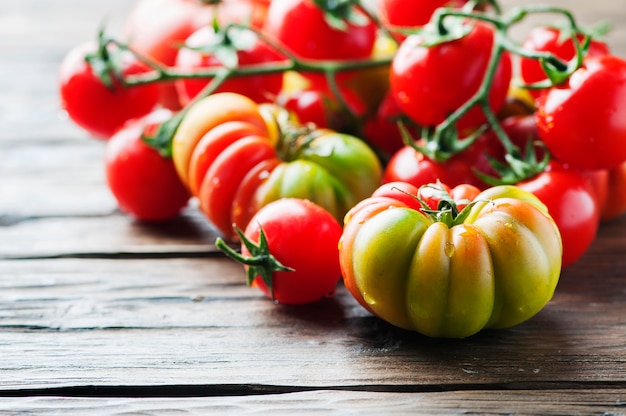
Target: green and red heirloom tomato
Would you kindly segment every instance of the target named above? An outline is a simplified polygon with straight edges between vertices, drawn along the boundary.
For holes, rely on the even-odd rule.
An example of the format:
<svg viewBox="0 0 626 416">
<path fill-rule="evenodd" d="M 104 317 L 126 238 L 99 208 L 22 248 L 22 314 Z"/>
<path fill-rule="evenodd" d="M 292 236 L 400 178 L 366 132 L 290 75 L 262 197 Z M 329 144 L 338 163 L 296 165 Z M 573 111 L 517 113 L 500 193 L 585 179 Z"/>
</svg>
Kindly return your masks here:
<svg viewBox="0 0 626 416">
<path fill-rule="evenodd" d="M 190 194 L 179 178 L 171 159 L 164 157 L 154 148 L 148 145 L 143 139 L 143 135 L 149 135 L 151 130 L 157 128 L 159 124 L 171 118 L 171 112 L 161 108 L 142 119 L 130 122 L 117 132 L 106 144 L 105 159 L 106 178 L 109 189 L 116 199 L 121 210 L 141 221 L 161 221 L 173 218 L 186 206 L 190 198 Z"/>
<path fill-rule="evenodd" d="M 114 47 L 107 48 L 109 55 L 118 54 L 121 67 L 121 74 L 114 74 L 111 70 L 106 74 L 110 77 L 111 85 L 107 86 L 85 58 L 97 53 L 98 47 L 97 42 L 86 42 L 76 46 L 64 57 L 59 70 L 59 84 L 61 103 L 61 107 L 65 110 L 72 121 L 96 138 L 103 139 L 108 139 L 129 120 L 144 116 L 153 110 L 158 103 L 159 95 L 159 88 L 154 84 L 148 84 L 124 87 L 117 78 L 147 72 L 151 69 L 141 62 L 131 52 L 118 50 Z"/>
<path fill-rule="evenodd" d="M 439 124 L 476 94 L 481 86 L 489 64 L 494 46 L 494 29 L 489 25 L 482 22 L 467 22 L 472 27 L 466 35 L 458 39 L 429 46 L 427 37 L 420 34 L 412 34 L 402 42 L 391 64 L 390 81 L 391 89 L 400 107 L 413 121 L 422 126 L 434 126 Z M 496 68 L 488 94 L 489 107 L 495 114 L 502 107 L 506 99 L 512 75 L 511 59 L 508 53 L 504 53 Z M 485 121 L 485 116 L 479 106 L 474 106 L 455 123 L 459 130 L 473 129 Z"/>
<path fill-rule="evenodd" d="M 615 168 L 626 160 L 626 59 L 612 55 L 586 58 L 583 63 L 563 84 L 551 88 L 537 99 L 536 117 L 540 137 L 554 157 L 565 163 L 577 168 L 590 170 Z"/>
<path fill-rule="evenodd" d="M 505 185 L 492 187 L 478 194 L 464 211 L 457 215 L 455 205 L 446 200 L 439 204 L 439 210 L 430 215 L 415 207 L 414 203 L 405 204 L 409 184 L 399 186 L 397 199 L 392 193 L 363 200 L 346 215 L 340 247 L 340 259 L 345 285 L 360 304 L 376 316 L 398 327 L 419 332 L 428 336 L 460 338 L 470 336 L 485 328 L 507 328 L 524 322 L 540 311 L 552 297 L 561 273 L 562 244 L 558 228 L 542 202 L 532 194 L 517 187 Z M 419 190 L 414 187 L 409 193 L 416 196 Z"/>
<path fill-rule="evenodd" d="M 266 295 L 278 303 L 291 304 L 302 304 L 314 302 L 333 295 L 341 276 L 337 246 L 342 233 L 342 227 L 335 217 L 320 206 L 308 200 L 293 198 L 285 198 L 274 201 L 260 209 L 255 215 L 243 233 L 240 256 L 225 247 L 223 241 L 216 243 L 220 248 L 240 262 L 244 263 L 248 273 L 248 284 L 259 287 Z"/>
<path fill-rule="evenodd" d="M 218 230 L 228 238 L 235 238 L 233 224 L 243 229 L 255 213 L 262 207 L 275 200 L 287 197 L 308 199 L 323 207 L 339 220 L 360 200 L 369 196 L 381 182 L 382 166 L 374 151 L 359 138 L 331 130 L 312 128 L 292 123 L 288 112 L 270 104 L 258 105 L 245 96 L 233 93 L 217 93 L 204 98 L 192 105 L 182 120 L 173 140 L 173 158 L 184 181 L 188 186 L 192 181 L 202 211 Z M 279 129 L 277 118 L 281 120 Z"/>
</svg>

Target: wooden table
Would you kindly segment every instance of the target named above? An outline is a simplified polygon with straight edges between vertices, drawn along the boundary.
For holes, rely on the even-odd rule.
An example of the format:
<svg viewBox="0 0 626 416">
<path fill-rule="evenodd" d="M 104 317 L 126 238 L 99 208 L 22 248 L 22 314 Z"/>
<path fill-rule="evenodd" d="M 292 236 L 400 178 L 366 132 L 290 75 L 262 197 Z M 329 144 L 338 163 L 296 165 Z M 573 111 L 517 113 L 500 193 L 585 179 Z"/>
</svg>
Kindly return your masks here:
<svg viewBox="0 0 626 416">
<path fill-rule="evenodd" d="M 465 340 L 438 340 L 399 330 L 366 313 L 341 286 L 335 297 L 311 306 L 293 307 L 275 305 L 245 283 L 243 270 L 213 248 L 215 233 L 192 205 L 181 218 L 161 226 L 142 225 L 119 213 L 103 179 L 103 143 L 93 140 L 60 116 L 56 94 L 56 70 L 64 54 L 79 41 L 93 38 L 104 20 L 113 30 L 133 3 L 128 0 L 99 2 L 74 0 L 0 1 L 0 374 L 0 414 L 205 414 L 295 413 L 424 414 L 626 414 L 626 219 L 603 225 L 593 246 L 580 262 L 563 272 L 555 297 L 542 312 L 528 322 L 506 331 L 487 331 Z M 560 5 L 569 5 L 583 23 L 608 18 L 617 26 L 608 39 L 615 51 L 626 56 L 626 11 L 621 0 L 560 0 Z"/>
</svg>

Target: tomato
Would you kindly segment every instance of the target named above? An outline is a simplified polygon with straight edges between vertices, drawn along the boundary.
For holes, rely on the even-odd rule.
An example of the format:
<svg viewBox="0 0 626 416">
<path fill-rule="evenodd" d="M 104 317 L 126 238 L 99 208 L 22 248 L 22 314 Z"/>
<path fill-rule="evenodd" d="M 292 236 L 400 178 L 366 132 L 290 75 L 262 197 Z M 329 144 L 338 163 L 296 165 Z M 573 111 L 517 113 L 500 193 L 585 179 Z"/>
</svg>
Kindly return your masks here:
<svg viewBox="0 0 626 416">
<path fill-rule="evenodd" d="M 472 184 L 478 187 L 485 187 L 485 185 L 475 173 L 474 169 L 478 167 L 480 158 L 485 157 L 479 144 L 470 147 L 462 152 L 444 161 L 438 162 L 430 158 L 410 145 L 406 145 L 392 156 L 384 169 L 383 182 L 405 181 L 419 187 L 426 184 L 438 181 L 454 186 L 465 183 Z M 488 163 L 484 161 L 482 165 Z"/>
<path fill-rule="evenodd" d="M 332 296 L 341 277 L 337 247 L 342 231 L 340 223 L 327 211 L 309 200 L 293 198 L 285 198 L 270 203 L 258 211 L 243 233 L 245 238 L 241 245 L 241 256 L 234 254 L 235 259 L 244 262 L 249 259 L 261 260 L 261 264 L 245 265 L 248 275 L 248 284 L 259 287 L 265 295 L 277 303 L 290 304 L 304 304 L 318 301 L 323 298 Z M 223 241 L 218 246 L 228 254 L 233 255 L 232 250 L 224 249 Z M 261 242 L 261 231 L 264 235 L 266 247 Z"/>
<path fill-rule="evenodd" d="M 400 40 L 404 39 L 407 35 L 397 30 L 415 30 L 429 22 L 435 10 L 441 7 L 461 7 L 467 2 L 463 0 L 431 0 L 427 1 L 405 0 L 380 0 L 377 4 L 377 9 L 381 22 L 385 27 L 393 32 L 394 37 Z"/>
<path fill-rule="evenodd" d="M 600 218 L 602 222 L 614 220 L 622 216 L 626 211 L 626 161 L 615 168 L 608 170 L 601 170 L 586 172 L 592 183 L 596 193 L 600 210 Z"/>
<path fill-rule="evenodd" d="M 363 136 L 372 146 L 389 157 L 400 150 L 404 145 L 404 141 L 397 123 L 403 115 L 393 95 L 388 91 L 378 105 L 374 114 L 365 121 L 363 128 Z"/>
<path fill-rule="evenodd" d="M 331 131 L 318 130 L 309 138 L 305 138 L 300 145 L 296 137 L 290 146 L 295 146 L 289 155 L 281 154 L 279 150 L 274 148 L 267 138 L 258 136 L 245 137 L 228 146 L 214 161 L 208 169 L 199 190 L 200 207 L 210 221 L 228 238 L 232 237 L 232 223 L 244 228 L 250 220 L 250 215 L 274 200 L 289 197 L 308 199 L 323 207 L 339 220 L 356 203 L 369 195 L 380 183 L 382 168 L 374 152 L 362 141 L 356 137 Z M 256 169 L 264 163 L 265 169 Z M 242 193 L 241 188 L 250 190 Z"/>
<path fill-rule="evenodd" d="M 354 131 L 355 127 L 355 118 L 362 117 L 365 113 L 366 109 L 362 101 L 352 91 L 347 89 L 342 91 L 342 97 L 346 102 L 348 109 L 344 108 L 331 91 L 324 87 L 319 88 L 309 87 L 309 88 L 292 92 L 279 97 L 277 102 L 296 116 L 301 123 L 313 123 L 319 128 L 327 128 L 344 132 Z"/>
<path fill-rule="evenodd" d="M 168 67 L 173 67 L 181 44 L 193 33 L 202 27 L 209 26 L 216 16 L 221 23 L 250 21 L 251 26 L 259 27 L 264 19 L 269 0 L 224 0 L 216 6 L 203 1 L 195 0 L 138 0 L 124 22 L 124 37 L 134 51 Z M 161 95 L 160 100 L 161 105 L 172 110 L 178 110 L 182 107 L 175 86 L 173 82 L 165 82 L 160 84 Z"/>
<path fill-rule="evenodd" d="M 522 323 L 537 314 L 552 297 L 560 276 L 562 249 L 558 228 L 540 200 L 528 192 L 513 186 L 496 186 L 479 193 L 463 216 L 452 217 L 443 210 L 436 216 L 427 215 L 390 196 L 369 198 L 360 202 L 346 215 L 340 245 L 340 262 L 345 285 L 358 302 L 374 315 L 398 327 L 419 332 L 428 336 L 459 338 L 470 336 L 485 328 L 506 328 Z"/>
<path fill-rule="evenodd" d="M 268 9 L 266 19 L 263 26 L 263 31 L 270 37 L 275 39 L 299 57 L 320 60 L 337 60 L 364 59 L 370 57 L 377 37 L 377 28 L 374 22 L 368 20 L 364 25 L 346 21 L 346 26 L 343 30 L 332 26 L 326 18 L 324 11 L 312 0 L 273 0 Z M 360 11 L 354 10 L 362 19 L 366 18 Z"/>
<path fill-rule="evenodd" d="M 339 220 L 358 201 L 368 196 L 381 182 L 382 166 L 373 150 L 359 138 L 330 130 L 297 124 L 287 111 L 271 104 L 257 104 L 248 98 L 239 94 L 224 92 L 210 95 L 192 104 L 183 118 L 173 140 L 173 158 L 183 181 L 188 187 L 193 180 L 201 210 L 216 228 L 228 238 L 235 238 L 232 223 L 243 229 L 254 213 L 270 202 L 285 197 L 309 199 L 325 208 Z M 244 123 L 237 126 L 233 122 Z"/>
<path fill-rule="evenodd" d="M 555 158 L 574 167 L 587 170 L 611 169 L 626 161 L 626 78 L 626 59 L 611 55 L 605 55 L 600 57 L 587 58 L 582 67 L 575 71 L 566 83 L 552 88 L 538 99 L 536 116 L 540 137 Z"/>
<path fill-rule="evenodd" d="M 565 62 L 573 59 L 576 55 L 576 49 L 572 37 L 568 37 L 564 36 L 561 30 L 555 27 L 543 26 L 537 26 L 530 30 L 522 43 L 522 48 L 534 52 L 546 52 L 554 54 L 555 57 Z M 548 79 L 539 60 L 530 58 L 520 57 L 519 64 L 519 72 L 524 83 L 529 85 Z M 596 39 L 591 39 L 586 56 L 598 56 L 610 54 L 609 46 L 604 42 Z M 528 90 L 533 97 L 537 98 L 541 92 L 541 90 L 530 89 Z M 576 38 L 581 43 L 584 41 L 585 35 L 577 33 Z"/>
<path fill-rule="evenodd" d="M 410 35 L 402 42 L 391 64 L 390 81 L 391 89 L 401 109 L 420 126 L 434 126 L 443 122 L 447 116 L 466 102 L 479 90 L 486 72 L 494 45 L 494 28 L 482 22 L 472 22 L 472 27 L 468 34 L 459 39 L 428 47 L 423 45 L 427 39 L 419 34 Z M 502 107 L 506 99 L 512 74 L 511 61 L 509 54 L 504 53 L 496 69 L 489 91 L 489 107 L 495 114 Z M 474 106 L 456 123 L 456 127 L 463 132 L 467 129 L 472 129 L 485 121 L 485 117 L 479 106 Z"/>
<path fill-rule="evenodd" d="M 265 119 L 259 110 L 259 105 L 249 98 L 237 93 L 218 93 L 205 98 L 195 103 L 189 108 L 177 129 L 172 139 L 172 157 L 178 173 L 182 181 L 188 186 L 190 174 L 189 169 L 193 152 L 198 143 L 209 130 L 223 123 L 230 121 L 242 121 L 250 123 L 266 132 L 267 126 Z"/>
<path fill-rule="evenodd" d="M 187 204 L 190 198 L 188 191 L 179 178 L 171 159 L 161 156 L 155 148 L 149 146 L 143 139 L 143 135 L 171 117 L 170 111 L 164 110 L 157 110 L 142 119 L 131 121 L 121 129 L 107 142 L 105 156 L 106 179 L 109 189 L 116 199 L 121 210 L 139 220 L 144 221 L 162 221 L 170 219 L 178 215 Z"/>
<path fill-rule="evenodd" d="M 121 85 L 115 74 L 110 73 L 112 84 L 110 88 L 105 85 L 85 59 L 87 55 L 95 54 L 98 47 L 96 42 L 86 42 L 78 45 L 68 52 L 60 65 L 58 78 L 61 106 L 71 120 L 94 137 L 100 139 L 108 139 L 129 120 L 144 116 L 154 109 L 158 101 L 159 92 L 156 84 L 147 84 L 129 87 L 125 87 Z M 150 70 L 147 66 L 136 59 L 132 53 L 111 47 L 107 49 L 110 55 L 120 54 L 122 76 L 144 73 Z"/>
<path fill-rule="evenodd" d="M 204 68 L 224 66 L 218 53 L 206 52 L 196 49 L 211 46 L 215 46 L 215 42 L 223 42 L 219 47 L 230 48 L 237 56 L 237 66 L 241 67 L 279 61 L 285 58 L 264 42 L 260 41 L 254 32 L 247 30 L 233 30 L 216 32 L 213 27 L 205 26 L 195 32 L 185 41 L 185 45 L 180 49 L 176 58 L 175 65 L 178 69 L 184 72 L 192 72 Z M 218 92 L 229 91 L 245 95 L 257 102 L 273 102 L 282 86 L 283 80 L 283 73 L 268 74 L 248 75 L 229 78 L 218 87 Z M 200 93 L 211 79 L 194 79 L 182 78 L 175 81 L 181 104 L 186 105 Z M 237 49 L 234 42 L 245 42 L 246 47 L 242 49 Z M 238 41 L 231 39 L 233 36 L 237 37 Z M 226 36 L 228 40 L 223 40 L 222 36 Z"/>
<path fill-rule="evenodd" d="M 550 214 L 559 228 L 563 241 L 563 269 L 574 263 L 584 254 L 595 238 L 600 220 L 600 212 L 596 197 L 595 191 L 588 177 L 582 172 L 570 169 L 553 160 L 544 172 L 517 184 L 521 188 L 536 195 L 547 207 Z"/>
</svg>

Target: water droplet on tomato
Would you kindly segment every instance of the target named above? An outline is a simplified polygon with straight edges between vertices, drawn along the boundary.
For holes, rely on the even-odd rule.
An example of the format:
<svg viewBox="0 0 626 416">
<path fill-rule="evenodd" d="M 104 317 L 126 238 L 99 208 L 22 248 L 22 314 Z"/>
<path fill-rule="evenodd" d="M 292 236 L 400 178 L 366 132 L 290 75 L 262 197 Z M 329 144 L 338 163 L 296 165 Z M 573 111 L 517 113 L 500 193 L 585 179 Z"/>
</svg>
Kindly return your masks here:
<svg viewBox="0 0 626 416">
<path fill-rule="evenodd" d="M 452 243 L 448 242 L 446 242 L 444 248 L 444 253 L 445 253 L 447 257 L 452 258 L 455 252 L 455 247 Z"/>
<path fill-rule="evenodd" d="M 370 294 L 364 293 L 363 294 L 363 298 L 366 303 L 371 306 L 373 306 L 376 304 L 376 300 L 369 295 Z"/>
</svg>

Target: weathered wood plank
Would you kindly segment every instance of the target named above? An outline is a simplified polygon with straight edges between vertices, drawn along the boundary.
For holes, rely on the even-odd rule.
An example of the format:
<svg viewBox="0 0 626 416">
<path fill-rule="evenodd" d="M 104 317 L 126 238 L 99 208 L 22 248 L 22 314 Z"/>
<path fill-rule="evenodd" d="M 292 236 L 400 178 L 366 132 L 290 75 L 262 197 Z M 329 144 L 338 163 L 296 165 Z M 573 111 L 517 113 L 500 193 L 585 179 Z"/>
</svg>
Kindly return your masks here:
<svg viewBox="0 0 626 416">
<path fill-rule="evenodd" d="M 170 384 L 204 383 L 211 384 L 280 384 L 302 386 L 390 385 L 419 386 L 498 384 L 524 388 L 554 382 L 562 385 L 599 382 L 626 383 L 626 351 L 622 346 L 626 335 L 626 289 L 622 282 L 626 271 L 626 260 L 610 247 L 612 240 L 623 240 L 623 223 L 603 228 L 599 241 L 606 235 L 607 246 L 595 245 L 584 259 L 564 273 L 553 301 L 537 316 L 525 324 L 506 331 L 488 331 L 462 341 L 434 340 L 396 329 L 367 314 L 341 287 L 336 296 L 319 304 L 298 308 L 273 305 L 254 289 L 245 287 L 242 268 L 227 259 L 165 259 L 151 258 L 132 260 L 82 259 L 0 261 L 0 329 L 2 333 L 0 350 L 5 370 L 0 375 L 0 383 L 5 389 L 77 385 L 151 385 L 156 380 Z"/>
<path fill-rule="evenodd" d="M 493 415 L 513 414 L 536 415 L 624 415 L 626 389 L 600 391 L 578 390 L 536 391 L 495 391 L 424 393 L 391 393 L 340 391 L 318 391 L 273 395 L 234 397 L 162 398 L 82 398 L 52 397 L 0 398 L 0 407 L 6 411 L 23 415 L 57 415 L 61 410 L 65 416 L 102 415 L 126 415 L 130 414 L 155 415 L 183 414 L 190 415 L 218 414 L 223 415 L 290 414 L 297 410 L 297 414 L 316 415 L 350 414 L 369 415 L 447 415 L 470 414 Z"/>
</svg>

